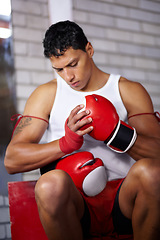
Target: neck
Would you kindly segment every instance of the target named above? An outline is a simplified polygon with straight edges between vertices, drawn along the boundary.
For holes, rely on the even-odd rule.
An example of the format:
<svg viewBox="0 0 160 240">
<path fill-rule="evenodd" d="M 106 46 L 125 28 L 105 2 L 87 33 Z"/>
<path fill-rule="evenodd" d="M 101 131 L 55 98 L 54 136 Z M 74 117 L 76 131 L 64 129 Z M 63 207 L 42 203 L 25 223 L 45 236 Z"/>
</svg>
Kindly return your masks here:
<svg viewBox="0 0 160 240">
<path fill-rule="evenodd" d="M 105 85 L 108 80 L 109 76 L 110 75 L 100 70 L 94 63 L 93 61 L 92 63 L 92 72 L 89 82 L 88 80 L 88 84 L 80 91 L 82 91 L 86 92 L 93 91 L 97 90 L 101 88 Z"/>
</svg>

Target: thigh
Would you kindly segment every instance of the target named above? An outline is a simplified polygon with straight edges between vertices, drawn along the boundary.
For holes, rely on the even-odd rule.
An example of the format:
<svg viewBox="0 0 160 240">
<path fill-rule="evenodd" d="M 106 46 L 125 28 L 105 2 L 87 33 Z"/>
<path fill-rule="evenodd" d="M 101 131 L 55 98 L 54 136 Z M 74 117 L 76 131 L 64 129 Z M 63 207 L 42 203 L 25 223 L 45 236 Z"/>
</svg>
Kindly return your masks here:
<svg viewBox="0 0 160 240">
<path fill-rule="evenodd" d="M 119 206 L 121 211 L 124 216 L 130 219 L 131 219 L 134 206 L 136 196 L 138 192 L 139 188 L 139 181 L 137 169 L 139 164 L 136 164 L 139 162 L 136 162 L 131 168 L 121 186 L 119 193 L 119 197 L 118 202 L 119 200 Z"/>
<path fill-rule="evenodd" d="M 84 213 L 84 201 L 82 196 L 76 187 L 70 176 L 65 172 L 61 170 L 52 170 L 48 172 L 47 172 L 40 177 L 36 185 L 35 191 L 37 200 L 40 200 L 44 204 L 53 208 L 60 208 L 65 204 L 70 203 L 74 204 L 79 219 L 81 219 Z"/>
<path fill-rule="evenodd" d="M 160 169 L 160 163 L 159 159 L 154 159 L 146 158 L 138 161 L 132 166 L 125 179 L 121 187 L 119 195 L 119 202 L 120 208 L 123 214 L 127 217 L 131 219 L 132 214 L 135 203 L 135 201 L 137 198 L 138 195 L 141 202 L 144 200 L 145 202 L 145 197 L 143 200 L 143 195 L 144 197 L 147 192 L 148 194 L 152 193 L 152 195 L 157 195 L 159 187 L 160 177 L 160 173 L 159 175 Z"/>
</svg>

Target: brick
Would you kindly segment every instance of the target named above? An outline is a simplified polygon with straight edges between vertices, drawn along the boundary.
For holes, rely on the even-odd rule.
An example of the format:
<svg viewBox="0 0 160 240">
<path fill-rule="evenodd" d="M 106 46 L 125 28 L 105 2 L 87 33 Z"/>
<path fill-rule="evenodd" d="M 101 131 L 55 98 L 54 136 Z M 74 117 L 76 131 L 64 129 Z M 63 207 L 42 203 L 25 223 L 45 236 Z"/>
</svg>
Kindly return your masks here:
<svg viewBox="0 0 160 240">
<path fill-rule="evenodd" d="M 28 28 L 32 28 L 46 30 L 48 27 L 48 20 L 47 18 L 43 18 L 39 16 L 29 15 L 27 15 L 26 18 L 26 25 Z"/>
<path fill-rule="evenodd" d="M 160 61 L 156 61 L 158 68 L 159 70 L 160 68 Z"/>
<path fill-rule="evenodd" d="M 10 221 L 9 210 L 9 208 L 5 207 L 4 208 L 0 208 L 0 213 L 1 211 L 0 218 L 0 223 L 6 223 Z"/>
<path fill-rule="evenodd" d="M 14 36 L 16 36 L 16 41 L 19 40 L 23 40 L 27 42 L 29 41 L 34 42 L 40 42 L 38 43 L 42 42 L 43 36 L 42 31 L 33 29 L 29 29 L 18 27 L 14 27 L 14 31 L 13 29 Z"/>
<path fill-rule="evenodd" d="M 48 0 L 34 0 L 36 2 L 43 3 L 48 3 Z M 30 1 L 34 1 L 32 0 L 30 0 Z"/>
<path fill-rule="evenodd" d="M 141 30 L 140 23 L 137 21 L 130 20 L 126 19 L 117 18 L 116 20 L 116 24 L 118 28 L 125 29 L 129 30 L 129 31 L 133 30 L 134 31 L 139 31 Z"/>
<path fill-rule="evenodd" d="M 99 38 L 104 38 L 105 36 L 105 31 L 104 27 L 96 26 L 94 26 L 86 24 L 80 24 L 80 25 L 83 29 L 83 30 L 89 40 L 90 37 L 95 37 L 99 36 Z"/>
<path fill-rule="evenodd" d="M 85 21 L 85 24 L 88 20 L 88 13 L 86 12 L 81 11 L 77 11 L 77 9 L 75 10 L 74 8 L 73 11 L 74 21 L 81 21 L 79 22 L 84 23 Z"/>
<path fill-rule="evenodd" d="M 144 55 L 150 57 L 160 59 L 160 48 L 155 48 L 151 47 L 153 48 L 149 47 L 144 47 Z"/>
<path fill-rule="evenodd" d="M 109 64 L 120 66 L 125 66 L 129 67 L 129 66 L 131 67 L 133 63 L 132 58 L 132 57 L 125 56 L 119 55 L 115 54 L 117 55 L 109 55 Z"/>
<path fill-rule="evenodd" d="M 37 87 L 30 85 L 20 85 L 20 84 L 16 87 L 17 97 L 20 98 L 24 98 L 22 99 L 27 98 L 28 98 L 35 89 Z"/>
<path fill-rule="evenodd" d="M 48 8 L 49 10 L 48 4 L 42 4 L 41 9 L 41 13 L 42 17 L 47 17 L 48 19 L 48 27 L 50 24 L 50 19 L 48 17 Z"/>
<path fill-rule="evenodd" d="M 102 71 L 115 74 L 119 74 L 122 75 L 122 73 L 121 68 L 116 67 L 108 65 L 106 66 L 107 65 L 103 66 L 99 66 L 102 70 Z"/>
<path fill-rule="evenodd" d="M 136 9 L 129 8 L 131 9 L 128 9 L 129 17 L 133 19 L 139 20 L 147 22 L 156 23 L 160 23 L 160 19 L 159 14 L 145 11 Z"/>
<path fill-rule="evenodd" d="M 17 13 L 13 11 L 12 14 L 12 22 L 13 26 L 24 26 L 22 27 L 26 26 L 26 15 L 19 13 Z"/>
<path fill-rule="evenodd" d="M 160 35 L 160 26 L 158 25 L 157 25 L 146 23 L 143 22 L 142 25 L 142 31 L 149 34 Z"/>
<path fill-rule="evenodd" d="M 18 41 L 14 42 L 14 52 L 15 54 L 26 55 L 27 53 L 27 44 L 24 42 L 23 42 Z"/>
<path fill-rule="evenodd" d="M 107 14 L 115 16 L 116 15 L 123 17 L 127 17 L 127 8 L 125 7 L 119 6 L 104 2 L 93 1 L 93 2 L 89 0 L 82 0 L 80 1 L 76 1 L 76 8 L 85 11 L 90 12 L 94 12 L 102 14 Z"/>
<path fill-rule="evenodd" d="M 4 196 L 4 200 L 5 206 L 9 206 L 9 202 L 8 197 Z"/>
<path fill-rule="evenodd" d="M 130 80 L 137 81 L 141 80 L 142 81 L 146 80 L 145 72 L 143 71 L 142 71 L 135 69 L 132 68 L 128 69 L 130 68 L 126 68 L 122 70 L 123 76 L 129 79 Z"/>
<path fill-rule="evenodd" d="M 4 200 L 3 196 L 0 196 L 0 207 L 4 205 Z"/>
<path fill-rule="evenodd" d="M 103 25 L 106 29 L 107 26 L 113 27 L 115 24 L 115 22 L 114 17 L 106 16 L 108 15 L 98 14 L 92 13 L 88 13 L 88 23 L 89 23 L 101 26 L 102 27 Z"/>
<path fill-rule="evenodd" d="M 5 239 L 6 234 L 5 233 L 5 225 L 0 225 L 0 239 Z"/>
<path fill-rule="evenodd" d="M 116 2 L 114 1 L 116 0 L 101 0 L 101 2 L 112 3 Z M 89 0 L 92 1 L 96 1 L 94 0 Z M 79 0 L 77 0 L 77 1 L 78 1 Z"/>
<path fill-rule="evenodd" d="M 155 46 L 155 37 L 150 35 L 138 33 L 133 33 L 133 35 L 132 39 L 134 43 L 138 43 L 144 45 L 148 45 Z"/>
<path fill-rule="evenodd" d="M 115 3 L 112 7 L 112 11 L 111 12 L 114 16 L 127 17 L 128 15 L 128 8 L 124 7 L 125 6 L 121 7 L 123 6 L 119 6 L 116 4 Z"/>
<path fill-rule="evenodd" d="M 43 43 L 34 43 L 30 42 L 28 45 L 28 54 L 29 56 L 42 57 L 44 58 L 43 52 L 44 50 L 42 44 Z"/>
<path fill-rule="evenodd" d="M 22 99 L 24 98 L 22 98 L 18 99 L 20 98 L 17 98 L 17 107 L 18 113 L 23 114 L 24 109 L 26 102 L 26 101 L 28 97 L 27 95 L 27 98 Z"/>
<path fill-rule="evenodd" d="M 147 91 L 151 93 L 153 95 L 158 95 L 159 97 L 160 89 L 160 83 L 157 88 L 157 84 L 155 84 L 152 82 L 150 83 L 149 81 L 148 83 L 144 83 L 144 85 Z"/>
<path fill-rule="evenodd" d="M 125 6 L 132 7 L 138 7 L 139 1 L 139 0 L 130 1 L 126 0 L 115 0 L 114 3 Z"/>
<path fill-rule="evenodd" d="M 105 31 L 106 34 L 104 35 L 109 39 L 113 39 L 119 41 L 119 40 L 126 41 L 132 41 L 132 36 L 133 36 L 131 32 L 121 30 L 117 29 L 113 29 L 107 28 Z"/>
<path fill-rule="evenodd" d="M 105 53 L 100 53 L 96 51 L 94 54 L 93 58 L 97 64 L 107 64 L 108 62 L 108 61 L 107 57 Z"/>
<path fill-rule="evenodd" d="M 149 82 L 153 82 L 156 83 L 157 81 L 157 83 L 160 88 L 159 78 L 160 74 L 160 70 L 159 72 L 150 72 L 152 71 L 148 72 L 147 76 L 149 81 Z"/>
<path fill-rule="evenodd" d="M 11 231 L 10 224 L 5 224 L 6 233 L 6 237 L 9 238 L 11 238 Z"/>
<path fill-rule="evenodd" d="M 23 181 L 29 181 L 38 180 L 40 176 L 40 174 L 39 170 L 34 170 L 27 173 L 24 173 L 23 176 Z"/>
<path fill-rule="evenodd" d="M 46 58 L 44 58 L 44 70 L 51 73 L 54 73 L 50 60 Z"/>
<path fill-rule="evenodd" d="M 142 2 L 141 0 L 139 4 L 140 8 L 145 9 L 150 11 L 159 12 L 160 12 L 160 3 L 151 1 L 147 1 L 143 0 Z"/>
<path fill-rule="evenodd" d="M 95 12 L 99 13 L 103 14 L 101 13 L 110 14 L 112 11 L 112 5 L 102 2 L 100 3 L 97 1 L 93 1 L 93 2 L 89 0 L 82 0 L 80 1 L 76 1 L 76 8 L 84 11 Z"/>
<path fill-rule="evenodd" d="M 117 48 L 116 42 L 115 44 L 113 41 L 102 40 L 100 39 L 93 39 L 92 41 L 93 47 L 96 49 L 94 50 L 99 50 L 105 52 L 103 51 L 116 52 Z"/>
<path fill-rule="evenodd" d="M 15 68 L 16 68 L 20 70 L 40 70 L 40 71 L 44 70 L 44 58 L 26 57 L 28 58 L 21 56 L 15 56 Z"/>
<path fill-rule="evenodd" d="M 32 72 L 31 75 L 32 79 L 32 83 L 38 85 L 43 84 L 50 81 L 54 78 L 54 76 L 53 72 L 51 73 L 43 72 L 45 73 L 39 72 Z"/>
<path fill-rule="evenodd" d="M 155 40 L 157 46 L 160 47 L 160 37 L 156 37 Z"/>
<path fill-rule="evenodd" d="M 28 71 L 22 71 L 17 69 L 16 72 L 16 80 L 17 84 L 22 83 L 26 84 L 30 84 L 31 82 L 31 73 Z"/>
<path fill-rule="evenodd" d="M 155 95 L 151 96 L 153 101 L 154 107 L 155 110 L 158 111 L 160 110 L 159 103 L 159 96 L 153 96 Z"/>
<path fill-rule="evenodd" d="M 137 58 L 133 59 L 133 65 L 138 68 L 149 69 L 159 70 L 158 69 L 157 62 L 155 60 L 144 58 Z"/>
<path fill-rule="evenodd" d="M 41 13 L 41 6 L 37 1 L 37 3 L 33 1 L 28 1 L 16 0 L 12 0 L 12 11 L 16 11 L 15 12 L 17 11 L 23 13 L 28 13 L 32 14 L 31 13 L 35 15 L 40 15 Z"/>
<path fill-rule="evenodd" d="M 120 53 L 121 52 L 122 53 L 134 55 L 142 55 L 143 49 L 144 48 L 138 45 L 135 45 L 123 43 L 119 43 L 118 45 Z"/>
</svg>

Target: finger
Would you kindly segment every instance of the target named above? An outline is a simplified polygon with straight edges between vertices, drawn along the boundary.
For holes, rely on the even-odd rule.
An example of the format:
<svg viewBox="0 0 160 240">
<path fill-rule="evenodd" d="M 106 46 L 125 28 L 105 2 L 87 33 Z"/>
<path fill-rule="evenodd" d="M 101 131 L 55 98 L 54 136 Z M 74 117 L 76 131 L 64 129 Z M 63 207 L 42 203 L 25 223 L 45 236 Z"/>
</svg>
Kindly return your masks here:
<svg viewBox="0 0 160 240">
<path fill-rule="evenodd" d="M 73 121 L 75 124 L 80 121 L 91 113 L 90 112 L 89 110 L 84 110 L 86 111 L 83 111 L 79 113 L 78 113 L 73 117 Z"/>
<path fill-rule="evenodd" d="M 90 117 L 85 118 L 83 120 L 83 118 L 75 124 L 75 125 L 77 129 L 78 130 L 84 126 L 91 123 L 92 122 L 92 118 Z"/>
<path fill-rule="evenodd" d="M 93 126 L 91 126 L 83 130 L 79 130 L 75 132 L 80 136 L 82 136 L 89 133 L 93 130 Z"/>
<path fill-rule="evenodd" d="M 73 118 L 76 114 L 77 116 L 77 114 L 80 110 L 84 108 L 84 106 L 85 105 L 81 104 L 77 106 L 71 111 L 71 112 L 69 116 L 69 118 Z"/>
</svg>

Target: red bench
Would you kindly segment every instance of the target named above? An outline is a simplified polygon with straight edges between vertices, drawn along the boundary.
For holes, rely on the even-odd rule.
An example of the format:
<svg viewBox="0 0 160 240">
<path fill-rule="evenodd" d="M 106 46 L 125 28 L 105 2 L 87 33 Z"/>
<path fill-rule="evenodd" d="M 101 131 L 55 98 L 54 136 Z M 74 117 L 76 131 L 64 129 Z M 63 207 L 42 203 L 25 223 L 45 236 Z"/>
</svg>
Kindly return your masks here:
<svg viewBox="0 0 160 240">
<path fill-rule="evenodd" d="M 22 181 L 24 182 L 10 182 L 9 181 L 8 186 L 9 206 L 10 212 L 11 232 L 12 240 L 48 240 L 40 221 L 34 193 L 34 186 L 35 188 L 36 181 L 30 181 L 26 182 Z"/>
<path fill-rule="evenodd" d="M 41 223 L 39 217 L 38 211 L 35 199 L 34 189 L 35 187 L 36 181 L 23 181 L 21 182 L 10 182 L 9 181 L 8 186 L 9 206 L 10 212 L 11 232 L 12 240 L 48 240 Z M 88 240 L 113 240 L 112 238 L 108 237 L 104 236 L 106 237 L 96 238 L 88 238 Z M 125 237 L 119 239 L 123 240 L 133 240 L 130 238 Z"/>
</svg>

